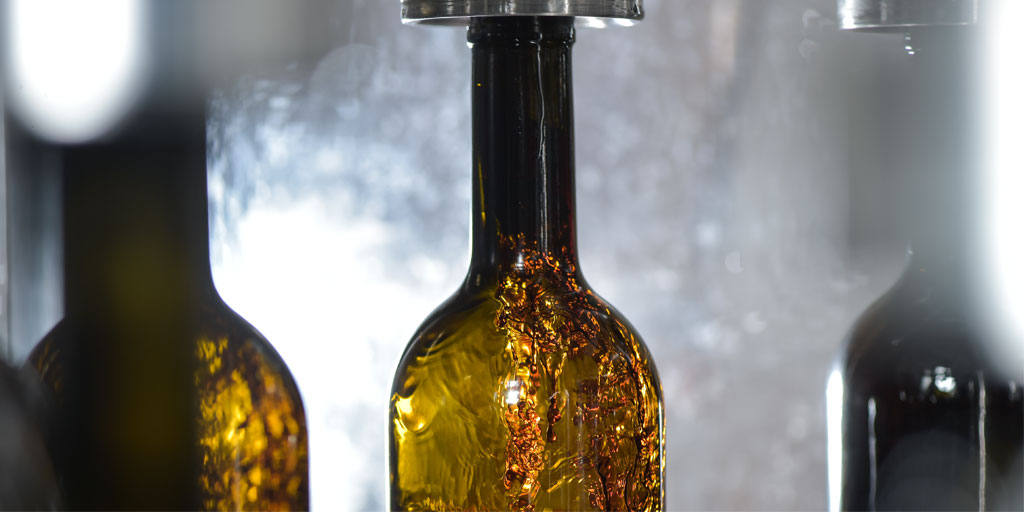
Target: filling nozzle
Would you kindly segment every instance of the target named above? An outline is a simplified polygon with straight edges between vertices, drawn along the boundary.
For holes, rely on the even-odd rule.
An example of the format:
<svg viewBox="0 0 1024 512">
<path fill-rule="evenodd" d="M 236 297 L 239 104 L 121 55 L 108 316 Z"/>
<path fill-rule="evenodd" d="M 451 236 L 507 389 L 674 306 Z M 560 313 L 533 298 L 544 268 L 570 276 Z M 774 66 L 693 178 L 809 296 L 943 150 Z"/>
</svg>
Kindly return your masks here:
<svg viewBox="0 0 1024 512">
<path fill-rule="evenodd" d="M 581 18 L 585 22 L 595 26 L 603 26 L 607 24 L 630 25 L 643 18 L 642 0 L 402 0 L 402 22 L 408 23 L 465 24 L 469 18 L 495 16 L 565 16 Z"/>
<path fill-rule="evenodd" d="M 906 32 L 916 27 L 973 25 L 977 23 L 978 15 L 978 0 L 837 0 L 839 28 L 852 30 Z"/>
</svg>

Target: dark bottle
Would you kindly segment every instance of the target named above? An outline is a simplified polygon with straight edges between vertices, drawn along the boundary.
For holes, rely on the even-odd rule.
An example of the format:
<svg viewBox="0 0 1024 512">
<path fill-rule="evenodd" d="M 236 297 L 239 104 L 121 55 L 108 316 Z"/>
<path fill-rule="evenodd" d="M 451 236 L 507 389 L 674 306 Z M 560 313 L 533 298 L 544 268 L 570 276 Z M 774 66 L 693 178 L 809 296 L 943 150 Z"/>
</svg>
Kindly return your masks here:
<svg viewBox="0 0 1024 512">
<path fill-rule="evenodd" d="M 908 42 L 912 76 L 900 97 L 905 108 L 904 144 L 907 148 L 905 196 L 914 206 L 912 251 L 899 282 L 860 317 L 850 334 L 828 386 L 830 491 L 831 508 L 847 510 L 1021 510 L 1024 506 L 1024 364 L 995 364 L 991 332 L 985 322 L 983 292 L 978 286 L 979 248 L 976 226 L 977 106 L 974 34 L 967 28 L 927 28 L 918 30 Z"/>
<path fill-rule="evenodd" d="M 0 481 L 0 510 L 55 510 L 61 506 L 60 495 L 50 458 L 44 444 L 35 413 L 40 405 L 35 399 L 39 398 L 36 394 L 28 392 L 28 387 L 5 362 L 0 361 L 0 475 L 4 476 Z"/>
<path fill-rule="evenodd" d="M 308 508 L 307 440 L 302 400 L 287 367 L 267 341 L 250 325 L 224 304 L 214 288 L 209 266 L 205 153 L 205 120 L 201 101 L 198 109 L 179 111 L 145 139 L 110 140 L 62 148 L 65 267 L 65 317 L 31 352 L 28 363 L 37 370 L 56 400 L 49 440 L 59 478 L 72 508 L 175 508 L 219 510 L 292 510 Z"/>
<path fill-rule="evenodd" d="M 664 505 L 664 429 L 661 387 L 650 353 L 629 323 L 589 287 L 580 272 L 576 251 L 571 51 L 575 36 L 572 17 L 473 17 L 467 35 L 472 48 L 473 176 L 472 254 L 468 275 L 458 291 L 427 318 L 407 347 L 395 375 L 391 399 L 389 433 L 391 507 L 395 510 L 660 510 Z"/>
<path fill-rule="evenodd" d="M 72 508 L 148 508 L 155 505 L 216 510 L 308 509 L 307 446 L 304 413 L 298 389 L 281 358 L 256 330 L 226 306 L 214 290 L 208 259 L 205 152 L 205 118 L 201 109 L 178 113 L 150 140 L 108 141 L 62 148 L 65 261 L 65 317 L 30 354 L 29 361 L 54 393 L 56 402 L 49 439 L 58 474 Z M 154 480 L 193 474 L 173 488 Z M 190 495 L 199 501 L 185 505 L 182 498 Z"/>
<path fill-rule="evenodd" d="M 36 370 L 54 398 L 45 438 L 69 509 L 300 510 L 309 508 L 306 425 L 301 397 L 287 366 L 261 334 L 224 304 L 214 288 L 209 260 L 206 158 L 205 84 L 198 74 L 191 3 L 151 3 L 146 35 L 154 41 L 150 58 L 151 75 L 132 110 L 108 134 L 79 143 L 47 146 L 60 160 L 64 261 L 64 317 L 30 353 L 27 366 Z"/>
</svg>

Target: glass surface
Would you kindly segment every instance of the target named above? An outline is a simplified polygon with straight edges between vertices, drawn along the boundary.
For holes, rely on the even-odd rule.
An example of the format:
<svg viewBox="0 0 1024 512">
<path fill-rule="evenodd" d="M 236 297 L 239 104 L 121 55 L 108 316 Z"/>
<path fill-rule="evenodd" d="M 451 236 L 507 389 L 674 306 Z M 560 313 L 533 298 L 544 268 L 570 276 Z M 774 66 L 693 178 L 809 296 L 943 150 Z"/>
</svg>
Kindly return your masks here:
<svg viewBox="0 0 1024 512">
<path fill-rule="evenodd" d="M 178 107 L 169 120 L 152 114 L 161 109 L 141 109 L 115 137 L 87 144 L 53 147 L 61 161 L 64 264 L 64 319 L 29 353 L 26 372 L 34 369 L 54 398 L 47 414 L 46 439 L 70 509 L 92 509 L 308 510 L 307 438 L 301 396 L 287 367 L 267 340 L 219 299 L 210 275 L 207 219 L 205 118 L 201 99 Z"/>
<path fill-rule="evenodd" d="M 916 28 L 894 52 L 905 52 L 906 82 L 891 91 L 900 101 L 896 117 L 902 154 L 897 189 L 909 205 L 912 251 L 900 280 L 858 319 L 840 354 L 835 376 L 843 392 L 829 395 L 829 408 L 842 411 L 828 421 L 838 449 L 830 454 L 833 510 L 1020 510 L 1024 504 L 1024 353 L 997 352 L 1000 333 L 990 319 L 995 303 L 984 280 L 985 247 L 981 238 L 978 147 L 980 89 L 977 29 L 965 27 Z"/>
<path fill-rule="evenodd" d="M 36 414 L 40 405 L 40 394 L 31 392 L 29 388 L 6 363 L 0 361 L 0 472 L 4 477 L 0 484 L 0 510 L 58 510 L 61 506 L 61 497 L 51 461 L 46 449 Z"/>
<path fill-rule="evenodd" d="M 912 258 L 908 266 L 908 275 L 859 319 L 844 351 L 839 371 L 844 381 L 842 425 L 843 438 L 841 510 L 1020 510 L 1024 504 L 1024 389 L 1020 376 L 1006 375 L 988 361 L 985 332 L 971 322 L 965 290 L 951 290 L 933 268 L 924 268 Z"/>
<path fill-rule="evenodd" d="M 195 374 L 198 414 L 195 419 L 200 464 L 198 486 L 202 510 L 308 510 L 307 445 L 304 413 L 300 396 L 287 368 L 270 345 L 257 331 L 218 300 L 214 299 L 199 305 L 202 311 L 199 330 L 194 337 Z M 81 341 L 61 323 L 42 340 L 29 356 L 28 362 L 37 369 L 59 407 L 65 396 L 63 390 L 69 365 L 75 364 L 66 356 Z M 154 432 L 152 442 L 160 442 L 159 434 Z"/>
<path fill-rule="evenodd" d="M 500 271 L 497 286 L 467 286 L 436 311 L 415 335 L 396 374 L 391 404 L 391 506 L 397 510 L 468 510 L 484 508 L 519 510 L 660 510 L 662 506 L 663 425 L 659 383 L 650 355 L 630 324 L 579 280 L 574 268 L 563 268 L 527 249 L 523 268 Z"/>
<path fill-rule="evenodd" d="M 472 251 L 468 274 L 461 288 L 426 320 L 411 340 L 394 376 L 389 426 L 391 508 L 397 510 L 661 510 L 664 499 L 664 426 L 660 383 L 648 349 L 626 320 L 591 290 L 580 273 L 576 255 L 571 50 L 575 35 L 572 18 L 513 17 L 471 20 L 468 39 L 472 46 L 473 175 Z"/>
</svg>

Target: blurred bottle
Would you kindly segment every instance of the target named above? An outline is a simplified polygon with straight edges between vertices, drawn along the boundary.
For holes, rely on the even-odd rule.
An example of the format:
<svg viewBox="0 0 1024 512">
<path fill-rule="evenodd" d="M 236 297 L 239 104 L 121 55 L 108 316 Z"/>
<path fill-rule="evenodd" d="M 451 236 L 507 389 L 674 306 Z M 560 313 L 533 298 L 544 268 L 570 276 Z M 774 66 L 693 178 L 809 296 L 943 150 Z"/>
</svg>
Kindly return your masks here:
<svg viewBox="0 0 1024 512">
<path fill-rule="evenodd" d="M 130 137 L 62 148 L 65 268 L 65 317 L 31 352 L 28 362 L 39 371 L 56 401 L 49 440 L 61 482 L 73 508 L 172 508 L 224 510 L 291 510 L 308 508 L 307 443 L 303 408 L 299 393 L 287 367 L 266 340 L 222 302 L 213 287 L 208 258 L 205 157 L 205 120 L 201 109 L 177 111 L 172 120 L 162 119 L 156 134 L 146 126 L 154 119 L 142 119 Z M 149 131 L 145 141 L 136 139 L 140 130 Z"/>
<path fill-rule="evenodd" d="M 9 116 L 8 133 L 13 154 L 23 149 L 50 152 L 60 171 L 64 274 L 64 317 L 29 354 L 27 366 L 37 371 L 54 404 L 46 414 L 45 438 L 67 506 L 72 509 L 300 510 L 309 508 L 306 428 L 302 402 L 294 380 L 278 354 L 256 330 L 224 304 L 215 290 L 209 265 L 206 172 L 205 80 L 199 75 L 194 40 L 195 2 L 152 2 L 145 12 L 143 53 L 148 57 L 143 87 L 123 114 L 105 133 L 53 143 Z"/>
<path fill-rule="evenodd" d="M 472 17 L 468 37 L 472 48 L 473 150 L 472 254 L 469 272 L 461 288 L 426 319 L 409 344 L 396 371 L 391 396 L 389 434 L 391 507 L 395 510 L 661 510 L 664 505 L 664 431 L 661 387 L 650 353 L 629 323 L 589 287 L 580 272 L 576 251 L 571 54 L 575 34 L 572 17 Z"/>
<path fill-rule="evenodd" d="M 0 361 L 0 476 L 0 510 L 57 510 L 61 504 L 59 491 L 51 462 L 40 433 L 36 413 L 40 406 L 41 395 L 28 392 L 24 383 L 6 363 Z"/>
<path fill-rule="evenodd" d="M 850 334 L 828 385 L 830 492 L 832 510 L 1022 510 L 1024 502 L 1024 362 L 1001 364 L 993 359 L 992 334 L 984 313 L 987 304 L 979 275 L 979 241 L 976 218 L 978 109 L 976 35 L 970 28 L 918 28 L 907 41 L 912 76 L 900 94 L 904 120 L 905 169 L 904 195 L 911 204 L 914 232 L 908 264 L 898 282 L 859 318 Z"/>
</svg>

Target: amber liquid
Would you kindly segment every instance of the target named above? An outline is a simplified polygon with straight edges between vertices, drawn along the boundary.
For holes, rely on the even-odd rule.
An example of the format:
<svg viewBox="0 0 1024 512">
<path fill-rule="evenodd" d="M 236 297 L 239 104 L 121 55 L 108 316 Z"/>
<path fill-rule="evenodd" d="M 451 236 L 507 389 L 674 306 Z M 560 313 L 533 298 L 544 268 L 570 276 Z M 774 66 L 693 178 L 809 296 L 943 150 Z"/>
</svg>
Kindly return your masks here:
<svg viewBox="0 0 1024 512">
<path fill-rule="evenodd" d="M 579 272 L 575 251 L 570 53 L 574 35 L 571 19 L 497 18 L 472 21 L 469 38 L 473 46 L 474 170 L 473 254 L 469 275 L 461 288 L 425 321 L 410 343 L 396 372 L 391 400 L 389 432 L 391 507 L 396 510 L 660 510 L 664 504 L 664 432 L 661 388 L 650 353 L 629 323 L 590 289 Z"/>
<path fill-rule="evenodd" d="M 65 317 L 30 354 L 28 364 L 36 369 L 55 399 L 47 438 L 68 507 L 76 509 L 308 510 L 307 438 L 302 400 L 288 369 L 268 342 L 218 298 L 209 270 L 205 173 L 205 121 L 201 110 L 175 113 L 175 122 L 161 124 L 162 131 L 147 137 L 62 148 L 64 171 Z"/>
</svg>

